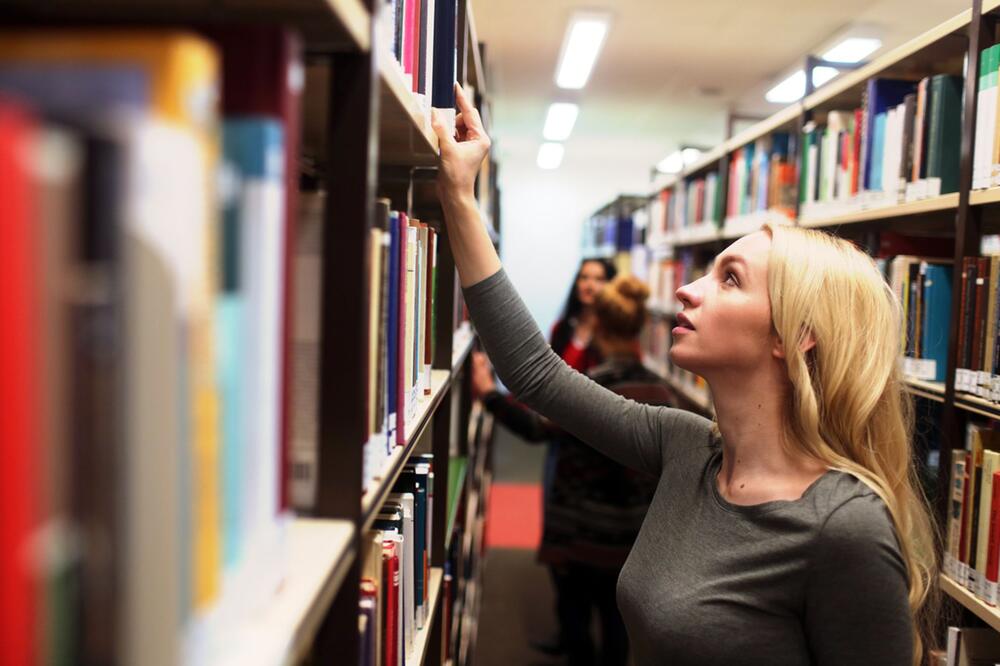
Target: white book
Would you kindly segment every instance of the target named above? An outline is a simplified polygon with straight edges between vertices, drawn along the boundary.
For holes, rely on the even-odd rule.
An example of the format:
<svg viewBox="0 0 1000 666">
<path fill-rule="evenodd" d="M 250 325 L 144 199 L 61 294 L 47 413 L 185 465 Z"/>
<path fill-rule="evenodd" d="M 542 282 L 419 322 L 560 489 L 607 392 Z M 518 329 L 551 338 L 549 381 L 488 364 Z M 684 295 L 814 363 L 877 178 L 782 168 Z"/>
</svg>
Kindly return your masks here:
<svg viewBox="0 0 1000 666">
<path fill-rule="evenodd" d="M 815 203 L 817 199 L 817 189 L 819 179 L 815 177 L 817 173 L 818 163 L 818 148 L 815 144 L 809 146 L 808 155 L 808 166 L 809 180 L 807 194 L 807 203 Z"/>
<path fill-rule="evenodd" d="M 411 651 L 413 646 L 414 628 L 416 619 L 414 589 L 415 580 L 414 525 L 414 497 L 412 493 L 392 493 L 389 498 L 401 504 L 403 518 L 403 525 L 401 565 L 402 573 L 400 588 L 402 599 L 401 605 L 404 609 L 404 615 L 406 619 L 404 631 L 404 643 L 406 652 Z"/>
</svg>

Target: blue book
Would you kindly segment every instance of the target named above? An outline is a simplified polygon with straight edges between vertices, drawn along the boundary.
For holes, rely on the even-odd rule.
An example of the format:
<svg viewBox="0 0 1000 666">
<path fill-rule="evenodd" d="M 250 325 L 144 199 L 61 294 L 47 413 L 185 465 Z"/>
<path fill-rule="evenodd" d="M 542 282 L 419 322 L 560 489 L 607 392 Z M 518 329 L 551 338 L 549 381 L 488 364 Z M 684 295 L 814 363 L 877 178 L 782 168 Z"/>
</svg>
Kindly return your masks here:
<svg viewBox="0 0 1000 666">
<path fill-rule="evenodd" d="M 922 344 L 921 358 L 936 361 L 935 381 L 944 382 L 947 362 L 948 335 L 950 327 L 953 270 L 950 265 L 924 263 L 921 268 L 925 272 L 923 300 Z"/>
<path fill-rule="evenodd" d="M 127 110 L 145 113 L 151 105 L 150 75 L 143 68 L 122 63 L 117 65 L 33 62 L 29 63 L 0 63 L 0 93 L 27 100 L 47 115 L 78 118 L 82 116 L 105 117 L 110 109 Z"/>
<path fill-rule="evenodd" d="M 387 356 L 387 397 L 386 401 L 387 413 L 387 446 L 390 451 L 395 441 L 398 373 L 399 330 L 400 268 L 399 262 L 400 254 L 399 213 L 393 210 L 390 214 L 389 232 L 390 236 L 389 267 L 389 305 L 387 325 L 388 326 L 386 352 Z"/>
<path fill-rule="evenodd" d="M 283 276 L 283 209 L 261 205 L 273 191 L 279 202 L 283 184 L 284 131 L 280 122 L 269 117 L 226 118 L 222 126 L 224 172 L 222 241 L 220 245 L 221 291 L 217 300 L 218 341 L 222 432 L 221 465 L 223 561 L 227 567 L 242 559 L 247 534 L 268 517 L 254 514 L 255 498 L 269 496 L 268 506 L 277 506 L 277 479 L 281 469 L 279 433 L 280 412 L 278 379 L 281 365 L 280 336 L 282 309 L 279 294 Z"/>
<path fill-rule="evenodd" d="M 457 33 L 458 0 L 436 0 L 434 7 L 434 44 L 433 63 L 434 67 L 433 88 L 431 92 L 432 106 L 443 109 L 451 109 L 455 107 L 455 99 L 454 86 L 456 82 L 458 50 Z M 478 45 L 471 45 L 470 48 L 478 48 Z"/>
<path fill-rule="evenodd" d="M 870 179 L 867 185 L 867 189 L 875 191 L 879 191 L 883 189 L 882 180 L 882 167 L 885 137 L 885 132 L 887 117 L 887 113 L 880 113 L 875 118 L 873 125 L 871 150 L 869 163 L 876 165 L 876 167 L 870 170 Z"/>
<path fill-rule="evenodd" d="M 861 149 L 864 159 L 861 165 L 863 177 L 863 189 L 881 190 L 881 151 L 876 158 L 875 149 L 876 138 L 875 123 L 879 114 L 885 114 L 888 109 L 903 103 L 905 96 L 916 91 L 916 83 L 911 81 L 873 78 L 868 80 L 865 94 L 864 117 L 863 121 L 868 130 L 862 137 L 863 142 Z M 879 184 L 876 186 L 873 181 L 877 172 Z"/>
</svg>

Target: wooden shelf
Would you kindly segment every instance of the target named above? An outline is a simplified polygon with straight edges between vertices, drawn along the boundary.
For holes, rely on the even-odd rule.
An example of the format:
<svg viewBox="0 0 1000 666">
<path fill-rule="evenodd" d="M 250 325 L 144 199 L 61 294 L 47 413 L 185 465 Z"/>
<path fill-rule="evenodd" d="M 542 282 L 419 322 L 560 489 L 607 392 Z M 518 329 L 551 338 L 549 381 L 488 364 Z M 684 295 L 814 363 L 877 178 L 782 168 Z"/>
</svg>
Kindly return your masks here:
<svg viewBox="0 0 1000 666">
<path fill-rule="evenodd" d="M 355 558 L 354 526 L 348 521 L 297 518 L 291 522 L 287 536 L 288 547 L 287 576 L 272 599 L 241 626 L 217 638 L 216 652 L 209 655 L 212 663 L 230 665 L 289 665 L 298 663 L 308 654 L 318 629 L 339 587 Z"/>
<path fill-rule="evenodd" d="M 844 73 L 806 98 L 804 102 L 804 109 L 812 110 L 848 91 L 852 88 L 864 85 L 867 80 L 876 76 L 895 65 L 919 52 L 924 52 L 935 44 L 966 28 L 971 21 L 971 10 L 966 10 L 952 18 L 938 25 L 919 36 L 877 58 L 870 63 L 856 70 Z"/>
<path fill-rule="evenodd" d="M 997 608 L 988 605 L 948 576 L 941 574 L 939 579 L 941 588 L 945 593 L 989 625 L 995 630 L 1000 631 L 1000 613 Z"/>
<path fill-rule="evenodd" d="M 960 392 L 956 392 L 955 399 L 955 406 L 960 409 L 990 418 L 1000 420 L 1000 405 L 971 394 Z"/>
<path fill-rule="evenodd" d="M 983 190 L 975 190 L 970 192 L 970 205 L 986 205 L 1000 202 L 1000 187 L 994 187 Z"/>
<path fill-rule="evenodd" d="M 380 85 L 380 102 L 381 108 L 379 130 L 380 162 L 387 165 L 426 166 L 436 165 L 439 152 L 438 140 L 430 124 L 430 117 L 407 85 L 403 71 L 390 53 L 378 52 L 376 56 Z"/>
<path fill-rule="evenodd" d="M 419 400 L 414 416 L 406 424 L 406 446 L 396 446 L 385 463 L 382 473 L 373 487 L 362 496 L 362 532 L 368 531 L 378 512 L 392 488 L 434 413 L 440 404 L 450 385 L 451 373 L 447 370 L 432 370 L 432 394 Z"/>
<path fill-rule="evenodd" d="M 433 625 L 437 618 L 443 577 L 443 570 L 439 568 L 430 568 L 429 613 L 423 628 L 415 631 L 413 642 L 413 649 L 407 653 L 405 662 L 409 665 L 419 665 L 424 663 L 426 656 Z"/>
<path fill-rule="evenodd" d="M 682 177 L 686 178 L 706 169 L 714 163 L 719 161 L 727 152 L 727 145 L 723 143 L 710 150 L 705 153 L 695 162 L 684 169 Z"/>
<path fill-rule="evenodd" d="M 793 126 L 797 130 L 802 111 L 801 103 L 794 103 L 732 137 L 724 143 L 726 152 L 731 152 L 759 138 L 786 126 Z"/>
<path fill-rule="evenodd" d="M 799 219 L 799 226 L 814 228 L 846 225 L 923 214 L 940 211 L 957 209 L 959 194 L 956 192 L 940 196 L 917 201 L 904 203 L 893 206 L 877 207 L 827 218 L 811 219 Z"/>
<path fill-rule="evenodd" d="M 944 399 L 945 387 L 944 383 L 926 381 L 908 378 L 905 381 L 905 387 L 908 393 L 939 402 L 944 404 Z"/>
<path fill-rule="evenodd" d="M 310 51 L 315 53 L 347 50 L 368 51 L 371 46 L 371 15 L 360 0 L 132 0 L 48 0 L 42 3 L 31 0 L 12 0 L 4 4 L 5 19 L 41 25 L 57 22 L 119 24 L 183 24 L 200 25 L 216 23 L 230 25 L 245 22 L 280 24 L 295 28 L 302 34 Z"/>
</svg>

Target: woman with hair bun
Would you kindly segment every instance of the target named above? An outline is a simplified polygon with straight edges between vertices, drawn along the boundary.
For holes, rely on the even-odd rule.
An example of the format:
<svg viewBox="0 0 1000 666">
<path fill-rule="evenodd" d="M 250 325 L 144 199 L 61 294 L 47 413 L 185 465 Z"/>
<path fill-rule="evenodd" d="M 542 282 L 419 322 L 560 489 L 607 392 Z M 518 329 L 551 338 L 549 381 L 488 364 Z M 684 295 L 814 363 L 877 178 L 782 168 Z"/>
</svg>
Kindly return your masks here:
<svg viewBox="0 0 1000 666">
<path fill-rule="evenodd" d="M 435 118 L 441 151 L 438 185 L 450 242 L 472 318 L 501 379 L 523 402 L 619 463 L 658 475 L 657 491 L 618 581 L 617 598 L 637 664 L 760 666 L 918 666 L 927 662 L 935 616 L 936 537 L 911 454 L 912 402 L 905 394 L 899 364 L 900 306 L 871 259 L 849 242 L 815 230 L 774 225 L 740 239 L 719 255 L 709 273 L 676 291 L 683 306 L 670 354 L 674 363 L 706 378 L 717 410 L 714 423 L 691 413 L 631 401 L 568 369 L 549 349 L 506 275 L 478 217 L 473 191 L 476 171 L 491 146 L 477 112 L 458 89 L 457 133 L 451 136 Z"/>
<path fill-rule="evenodd" d="M 525 433 L 537 433 L 555 441 L 554 468 L 545 497 L 543 534 L 538 559 L 558 573 L 557 615 L 569 666 L 624 666 L 628 658 L 628 637 L 615 600 L 616 581 L 638 532 L 656 488 L 656 476 L 625 467 L 529 410 L 521 408 L 519 433 L 531 440 L 537 439 Z M 642 365 L 639 337 L 647 316 L 645 303 L 650 293 L 644 282 L 632 276 L 618 276 L 597 293 L 592 306 L 594 317 L 593 344 L 604 361 L 585 373 L 594 381 L 613 392 L 648 405 L 675 405 L 674 396 L 663 380 Z M 473 387 L 486 404 L 500 400 L 485 355 L 478 354 L 474 360 Z M 601 628 L 599 642 L 591 636 L 592 612 L 597 611 Z"/>
</svg>

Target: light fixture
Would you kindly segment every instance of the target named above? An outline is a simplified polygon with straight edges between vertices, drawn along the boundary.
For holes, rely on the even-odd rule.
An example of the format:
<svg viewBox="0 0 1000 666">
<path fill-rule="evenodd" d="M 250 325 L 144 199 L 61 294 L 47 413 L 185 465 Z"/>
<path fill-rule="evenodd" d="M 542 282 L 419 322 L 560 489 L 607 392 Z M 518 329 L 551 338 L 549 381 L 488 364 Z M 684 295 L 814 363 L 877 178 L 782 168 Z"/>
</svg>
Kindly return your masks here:
<svg viewBox="0 0 1000 666">
<path fill-rule="evenodd" d="M 537 163 L 540 168 L 550 170 L 558 168 L 562 161 L 564 154 L 564 146 L 559 143 L 546 142 L 541 145 L 537 157 Z"/>
<path fill-rule="evenodd" d="M 661 173 L 670 174 L 675 174 L 680 172 L 687 166 L 695 162 L 702 154 L 700 150 L 688 147 L 681 150 L 677 150 L 661 160 L 656 166 L 656 170 Z"/>
<path fill-rule="evenodd" d="M 769 103 L 790 103 L 801 99 L 805 93 L 805 71 L 801 69 L 796 71 L 785 79 L 766 92 L 765 98 Z M 818 87 L 835 78 L 839 73 L 836 68 L 821 66 L 813 68 L 813 86 Z"/>
<path fill-rule="evenodd" d="M 557 67 L 556 83 L 561 89 L 579 89 L 585 86 L 607 35 L 610 18 L 607 13 L 579 12 L 572 16 L 564 38 Z"/>
<path fill-rule="evenodd" d="M 550 105 L 546 118 L 543 132 L 544 138 L 548 141 L 565 141 L 570 136 L 578 115 L 579 109 L 578 104 L 557 102 Z"/>
<path fill-rule="evenodd" d="M 823 59 L 834 62 L 849 63 L 856 63 L 861 61 L 866 57 L 881 47 L 882 43 L 880 39 L 875 38 L 851 37 L 841 41 L 823 54 Z"/>
</svg>

